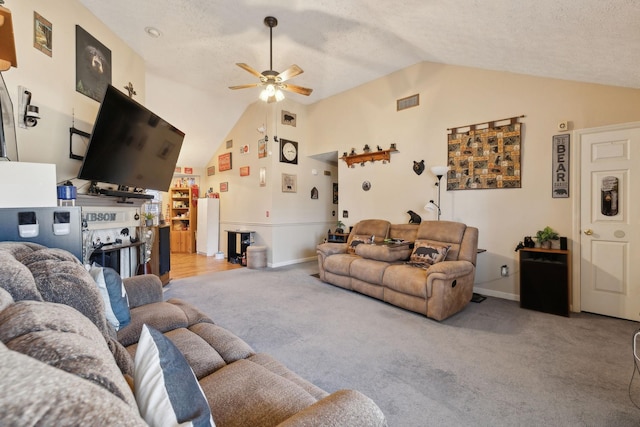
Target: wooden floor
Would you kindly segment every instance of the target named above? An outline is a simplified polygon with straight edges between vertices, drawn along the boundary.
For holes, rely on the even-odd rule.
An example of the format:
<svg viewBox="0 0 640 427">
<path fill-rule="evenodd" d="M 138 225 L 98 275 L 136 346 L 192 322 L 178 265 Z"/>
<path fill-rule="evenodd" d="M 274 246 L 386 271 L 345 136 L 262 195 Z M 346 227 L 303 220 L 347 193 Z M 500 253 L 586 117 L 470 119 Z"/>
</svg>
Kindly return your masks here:
<svg viewBox="0 0 640 427">
<path fill-rule="evenodd" d="M 225 259 L 219 260 L 212 256 L 209 257 L 204 255 L 195 254 L 171 253 L 171 262 L 170 279 L 176 279 L 200 275 L 212 272 L 229 270 L 239 268 L 244 268 L 239 264 L 234 264 L 230 263 Z"/>
</svg>

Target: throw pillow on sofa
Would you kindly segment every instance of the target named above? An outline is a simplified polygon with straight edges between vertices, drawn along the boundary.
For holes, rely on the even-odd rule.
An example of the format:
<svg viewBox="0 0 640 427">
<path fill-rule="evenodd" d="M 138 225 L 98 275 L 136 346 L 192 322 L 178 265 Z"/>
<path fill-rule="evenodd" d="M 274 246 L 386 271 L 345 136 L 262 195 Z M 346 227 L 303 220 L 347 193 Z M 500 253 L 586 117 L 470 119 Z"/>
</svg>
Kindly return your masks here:
<svg viewBox="0 0 640 427">
<path fill-rule="evenodd" d="M 102 267 L 95 263 L 89 267 L 89 272 L 96 283 L 99 289 L 105 305 L 105 314 L 108 321 L 117 331 L 130 323 L 131 319 L 128 300 L 125 288 L 118 273 L 110 267 Z"/>
<path fill-rule="evenodd" d="M 432 243 L 416 241 L 410 260 L 411 263 L 430 265 L 443 261 L 445 259 L 450 248 L 450 245 L 441 245 Z"/>
<path fill-rule="evenodd" d="M 351 254 L 355 254 L 356 250 L 356 247 L 361 244 L 367 242 L 369 242 L 371 236 L 358 235 L 354 235 L 352 239 L 347 248 L 347 252 Z"/>
<path fill-rule="evenodd" d="M 149 425 L 156 426 L 176 425 L 185 426 L 215 426 L 208 403 L 193 371 L 184 356 L 174 344 L 160 332 L 144 324 L 135 356 L 134 381 L 135 397 L 142 416 Z"/>
</svg>

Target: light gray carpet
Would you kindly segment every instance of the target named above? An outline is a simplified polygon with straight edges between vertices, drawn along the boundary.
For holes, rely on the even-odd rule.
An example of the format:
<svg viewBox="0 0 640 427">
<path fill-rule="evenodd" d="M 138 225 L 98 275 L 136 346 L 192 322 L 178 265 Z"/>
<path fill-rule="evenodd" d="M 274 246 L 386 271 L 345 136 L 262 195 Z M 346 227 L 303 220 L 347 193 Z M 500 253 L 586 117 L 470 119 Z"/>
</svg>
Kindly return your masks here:
<svg viewBox="0 0 640 427">
<path fill-rule="evenodd" d="M 582 313 L 568 318 L 522 309 L 517 302 L 490 298 L 478 304 L 472 302 L 460 313 L 442 322 L 437 322 L 368 297 L 326 284 L 309 274 L 317 273 L 317 263 L 312 262 L 282 268 L 262 270 L 239 269 L 172 281 L 164 296 L 182 298 L 198 306 L 217 323 L 229 329 L 249 343 L 256 351 L 269 353 L 300 375 L 330 392 L 344 388 L 357 389 L 372 398 L 381 407 L 391 426 L 640 426 L 640 410 L 631 403 L 628 394 L 629 381 L 633 370 L 632 335 L 639 325 L 633 322 Z M 637 377 L 631 390 L 636 401 L 640 401 L 640 381 Z"/>
</svg>

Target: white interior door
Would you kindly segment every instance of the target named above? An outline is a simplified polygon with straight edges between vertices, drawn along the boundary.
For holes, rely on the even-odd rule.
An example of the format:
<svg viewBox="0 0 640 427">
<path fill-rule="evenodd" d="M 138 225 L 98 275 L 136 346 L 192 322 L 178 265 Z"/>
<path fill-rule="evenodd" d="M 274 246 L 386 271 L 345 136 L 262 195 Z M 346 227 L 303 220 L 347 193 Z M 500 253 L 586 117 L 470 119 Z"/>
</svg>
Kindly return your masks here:
<svg viewBox="0 0 640 427">
<path fill-rule="evenodd" d="M 582 131 L 577 133 L 581 159 L 580 194 L 580 225 L 581 229 L 580 248 L 580 310 L 637 321 L 640 320 L 640 202 L 640 127 L 622 126 L 617 129 Z"/>
</svg>

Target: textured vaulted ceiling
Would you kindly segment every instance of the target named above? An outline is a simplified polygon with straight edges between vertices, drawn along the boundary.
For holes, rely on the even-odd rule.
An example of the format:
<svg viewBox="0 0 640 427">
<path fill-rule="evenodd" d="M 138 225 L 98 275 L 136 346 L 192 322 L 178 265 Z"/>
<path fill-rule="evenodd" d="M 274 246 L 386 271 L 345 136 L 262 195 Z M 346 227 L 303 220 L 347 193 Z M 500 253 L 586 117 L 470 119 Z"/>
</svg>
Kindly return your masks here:
<svg viewBox="0 0 640 427">
<path fill-rule="evenodd" d="M 640 0 L 412 0 L 305 0 L 109 0 L 79 0 L 146 60 L 148 73 L 194 88 L 214 100 L 221 107 L 215 114 L 224 116 L 206 143 L 190 138 L 186 128 L 188 152 L 212 154 L 211 140 L 222 141 L 242 110 L 258 96 L 258 89 L 231 91 L 228 86 L 255 82 L 255 77 L 236 66 L 235 62 L 245 62 L 259 71 L 269 69 L 269 29 L 262 23 L 265 16 L 274 15 L 280 23 L 273 31 L 273 69 L 282 71 L 294 63 L 306 71 L 291 82 L 314 90 L 310 97 L 286 93 L 288 97 L 306 105 L 419 62 L 428 61 L 634 88 L 640 88 Z M 210 157 L 192 155 L 193 160 L 181 158 L 182 162 L 202 166 Z M 163 33 L 159 39 L 150 38 L 143 30 L 152 25 Z M 201 150 L 194 149 L 196 144 L 203 144 Z"/>
</svg>

